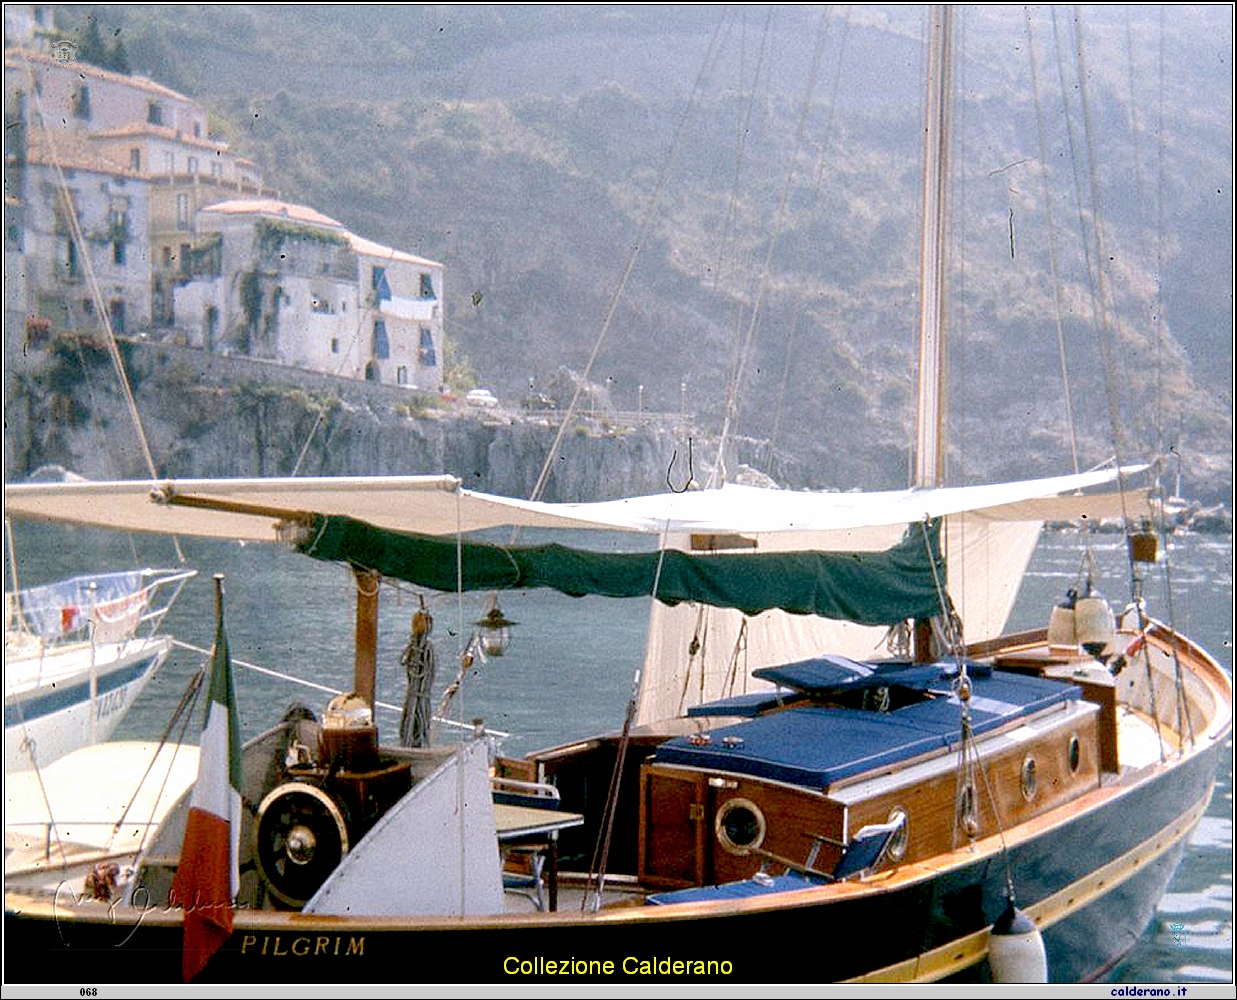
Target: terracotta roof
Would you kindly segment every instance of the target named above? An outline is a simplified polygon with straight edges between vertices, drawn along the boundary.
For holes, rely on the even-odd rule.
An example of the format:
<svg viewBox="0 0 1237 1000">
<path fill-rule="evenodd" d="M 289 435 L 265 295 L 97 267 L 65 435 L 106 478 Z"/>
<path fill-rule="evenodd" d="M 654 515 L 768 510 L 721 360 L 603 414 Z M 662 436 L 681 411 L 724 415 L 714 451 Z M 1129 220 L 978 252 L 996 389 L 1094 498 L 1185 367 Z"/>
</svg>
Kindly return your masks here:
<svg viewBox="0 0 1237 1000">
<path fill-rule="evenodd" d="M 428 267 L 441 267 L 442 265 L 437 262 L 385 246 L 348 232 L 346 235 L 353 250 L 360 255 L 383 258 Z"/>
<path fill-rule="evenodd" d="M 5 50 L 5 65 L 15 67 L 29 63 L 36 63 L 51 67 L 62 67 L 83 75 L 113 82 L 138 89 L 170 99 L 181 101 L 197 106 L 196 102 L 184 95 L 145 77 L 128 75 L 100 68 L 87 63 L 76 61 L 63 62 L 48 54 L 28 49 L 13 48 Z"/>
<path fill-rule="evenodd" d="M 47 130 L 32 128 L 27 133 L 27 159 L 29 163 L 53 165 L 57 163 L 64 169 L 81 169 L 134 179 L 146 179 L 148 175 L 131 169 L 125 164 L 109 158 L 91 145 L 85 135 L 67 132 L 56 135 L 53 141 Z"/>
<path fill-rule="evenodd" d="M 313 225 L 336 229 L 343 229 L 341 223 L 307 206 L 288 203 L 272 199 L 235 199 L 214 204 L 203 208 L 202 212 L 215 212 L 231 215 L 242 215 L 247 214 L 275 216 Z"/>
</svg>

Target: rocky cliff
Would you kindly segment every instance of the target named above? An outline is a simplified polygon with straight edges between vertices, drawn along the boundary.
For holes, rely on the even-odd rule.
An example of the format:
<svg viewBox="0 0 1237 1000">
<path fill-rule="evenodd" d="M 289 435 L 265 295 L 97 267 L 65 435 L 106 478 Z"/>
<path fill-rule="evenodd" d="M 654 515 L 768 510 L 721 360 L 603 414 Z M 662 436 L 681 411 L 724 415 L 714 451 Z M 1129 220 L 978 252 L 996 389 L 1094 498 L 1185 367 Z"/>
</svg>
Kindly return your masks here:
<svg viewBox="0 0 1237 1000">
<path fill-rule="evenodd" d="M 121 345 L 129 381 L 159 475 L 168 477 L 341 476 L 450 473 L 469 487 L 514 496 L 530 496 L 556 436 L 557 420 L 500 409 L 476 409 L 451 400 L 166 345 L 129 342 Z M 147 466 L 110 358 L 100 346 L 74 338 L 63 338 L 27 349 L 7 375 L 5 479 L 18 481 L 43 466 L 56 465 L 91 479 L 147 478 Z M 566 501 L 599 499 L 665 490 L 668 470 L 677 483 L 688 479 L 688 428 L 677 421 L 626 419 L 598 414 L 573 418 L 561 443 L 543 499 Z M 709 442 L 694 440 L 691 449 L 696 477 L 703 479 L 714 450 Z"/>
</svg>

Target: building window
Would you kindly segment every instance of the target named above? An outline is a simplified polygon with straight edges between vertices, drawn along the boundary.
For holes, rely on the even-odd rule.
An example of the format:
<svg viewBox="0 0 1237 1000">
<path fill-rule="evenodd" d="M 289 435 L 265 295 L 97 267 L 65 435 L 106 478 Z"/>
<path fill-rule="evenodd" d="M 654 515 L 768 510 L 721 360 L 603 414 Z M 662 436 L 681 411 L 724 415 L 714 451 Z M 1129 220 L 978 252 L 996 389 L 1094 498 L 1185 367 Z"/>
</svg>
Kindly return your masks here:
<svg viewBox="0 0 1237 1000">
<path fill-rule="evenodd" d="M 164 246 L 162 249 L 162 263 L 164 269 L 170 270 L 172 265 L 173 259 L 172 249 L 168 246 Z"/>
<path fill-rule="evenodd" d="M 188 157 L 188 174 L 196 176 L 198 172 L 198 161 L 196 157 Z"/>
<path fill-rule="evenodd" d="M 76 243 L 70 236 L 67 246 L 66 265 L 69 278 L 78 278 L 79 270 L 78 252 Z"/>
<path fill-rule="evenodd" d="M 189 221 L 189 209 L 190 201 L 188 193 L 181 193 L 176 196 L 176 226 L 178 230 L 187 230 L 190 228 Z"/>
<path fill-rule="evenodd" d="M 164 124 L 163 108 L 159 102 L 153 101 L 148 103 L 148 116 L 147 120 L 149 124 L 160 126 Z"/>
<path fill-rule="evenodd" d="M 431 274 L 422 272 L 419 276 L 420 286 L 420 297 L 424 299 L 431 299 L 435 298 Z"/>
<path fill-rule="evenodd" d="M 175 174 L 175 158 L 173 152 L 165 152 L 164 157 L 164 172 L 168 174 Z"/>
<path fill-rule="evenodd" d="M 222 164 L 219 162 L 211 162 L 211 176 L 215 179 L 222 179 L 223 173 Z"/>
<path fill-rule="evenodd" d="M 74 116 L 88 121 L 91 117 L 91 108 L 90 91 L 88 86 L 83 84 L 74 96 L 73 107 Z"/>
<path fill-rule="evenodd" d="M 201 138 L 201 126 L 200 122 L 195 121 L 193 125 L 193 134 L 195 138 Z"/>
<path fill-rule="evenodd" d="M 132 148 L 130 151 L 130 168 L 135 172 L 141 172 L 141 152 L 140 148 Z"/>
<path fill-rule="evenodd" d="M 373 344 L 372 353 L 375 358 L 384 360 L 390 358 L 390 350 L 385 321 L 380 319 L 374 321 L 373 334 Z"/>
<path fill-rule="evenodd" d="M 407 371 L 407 366 L 399 366 L 397 369 L 397 384 L 402 386 L 408 384 Z"/>
<path fill-rule="evenodd" d="M 332 354 L 339 354 L 339 342 L 338 338 L 332 338 L 330 342 L 330 349 Z"/>
<path fill-rule="evenodd" d="M 371 281 L 372 279 L 372 288 L 376 295 L 376 300 L 380 302 L 391 300 L 391 291 L 385 273 L 385 269 L 380 267 L 375 266 L 372 270 Z"/>
<path fill-rule="evenodd" d="M 112 245 L 112 253 L 113 263 L 120 265 L 124 265 L 126 261 L 125 243 L 120 240 L 115 240 Z"/>
<path fill-rule="evenodd" d="M 422 366 L 428 367 L 432 367 L 436 366 L 436 354 L 432 332 L 429 328 L 420 328 L 419 361 Z"/>
</svg>

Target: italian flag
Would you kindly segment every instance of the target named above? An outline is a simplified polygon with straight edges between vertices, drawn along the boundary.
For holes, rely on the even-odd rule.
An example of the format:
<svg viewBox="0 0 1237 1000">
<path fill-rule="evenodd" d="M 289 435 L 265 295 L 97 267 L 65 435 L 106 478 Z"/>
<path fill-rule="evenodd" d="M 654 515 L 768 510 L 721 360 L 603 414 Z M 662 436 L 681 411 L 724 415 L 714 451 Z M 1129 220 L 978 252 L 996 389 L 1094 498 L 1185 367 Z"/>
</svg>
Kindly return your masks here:
<svg viewBox="0 0 1237 1000">
<path fill-rule="evenodd" d="M 199 771 L 192 795 L 178 870 L 172 886 L 171 903 L 184 908 L 184 936 L 182 973 L 185 983 L 195 978 L 231 934 L 233 903 L 239 892 L 238 852 L 241 823 L 241 771 L 239 730 L 227 640 L 223 624 L 221 580 L 216 581 L 217 632 L 212 659 L 205 724 L 200 743 Z"/>
</svg>

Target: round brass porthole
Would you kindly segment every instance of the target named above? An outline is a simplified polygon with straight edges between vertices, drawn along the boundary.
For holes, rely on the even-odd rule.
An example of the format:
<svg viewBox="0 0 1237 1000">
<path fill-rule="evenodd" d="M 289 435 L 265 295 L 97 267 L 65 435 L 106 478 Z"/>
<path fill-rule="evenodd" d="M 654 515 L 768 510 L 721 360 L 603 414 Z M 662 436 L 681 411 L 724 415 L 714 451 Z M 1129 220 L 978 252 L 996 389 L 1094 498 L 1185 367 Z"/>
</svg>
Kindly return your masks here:
<svg viewBox="0 0 1237 1000">
<path fill-rule="evenodd" d="M 738 855 L 747 855 L 751 849 L 760 847 L 766 835 L 766 820 L 760 808 L 748 799 L 738 797 L 727 800 L 716 813 L 715 830 L 718 841 L 727 852 Z"/>
<path fill-rule="evenodd" d="M 899 806 L 895 806 L 888 815 L 887 823 L 899 823 L 899 827 L 891 838 L 886 851 L 887 858 L 894 863 L 899 862 L 905 857 L 909 842 L 909 818 L 903 808 Z"/>
<path fill-rule="evenodd" d="M 1034 758 L 1028 755 L 1023 762 L 1020 775 L 1021 781 L 1021 790 L 1023 798 L 1029 802 L 1035 798 L 1037 791 L 1037 770 Z"/>
<path fill-rule="evenodd" d="M 1067 763 L 1071 774 L 1077 774 L 1081 764 L 1081 743 L 1078 735 L 1074 733 L 1070 735 L 1067 746 Z"/>
</svg>

